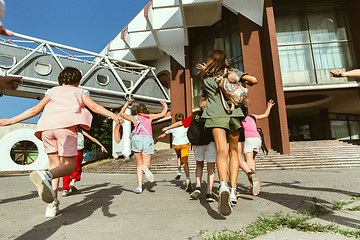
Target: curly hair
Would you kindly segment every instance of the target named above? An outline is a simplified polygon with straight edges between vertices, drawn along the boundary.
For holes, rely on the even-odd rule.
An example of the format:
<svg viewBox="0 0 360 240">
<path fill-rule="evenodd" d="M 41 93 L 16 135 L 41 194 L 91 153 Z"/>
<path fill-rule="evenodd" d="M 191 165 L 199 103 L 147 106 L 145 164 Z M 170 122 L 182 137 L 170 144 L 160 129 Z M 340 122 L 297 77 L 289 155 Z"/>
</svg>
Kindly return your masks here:
<svg viewBox="0 0 360 240">
<path fill-rule="evenodd" d="M 175 115 L 175 119 L 176 123 L 177 121 L 181 121 L 184 120 L 184 114 L 182 113 L 176 113 Z"/>
<path fill-rule="evenodd" d="M 145 114 L 149 114 L 149 112 L 145 104 L 139 104 L 138 106 L 137 104 L 136 110 L 136 114 L 142 114 L 140 113 Z"/>
<path fill-rule="evenodd" d="M 82 75 L 80 71 L 76 68 L 71 67 L 67 67 L 59 74 L 58 79 L 59 86 L 60 85 L 74 85 L 80 82 Z"/>
</svg>

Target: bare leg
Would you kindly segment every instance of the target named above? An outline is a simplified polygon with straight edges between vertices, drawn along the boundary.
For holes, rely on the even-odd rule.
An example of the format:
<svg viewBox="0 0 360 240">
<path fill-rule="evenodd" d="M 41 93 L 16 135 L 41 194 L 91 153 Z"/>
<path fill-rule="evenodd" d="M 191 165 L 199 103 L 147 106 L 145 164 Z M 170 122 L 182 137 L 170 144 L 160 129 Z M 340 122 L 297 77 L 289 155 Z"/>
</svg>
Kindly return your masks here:
<svg viewBox="0 0 360 240">
<path fill-rule="evenodd" d="M 214 138 L 216 146 L 217 151 L 216 162 L 218 173 L 220 183 L 224 181 L 227 182 L 227 174 L 229 166 L 228 162 L 228 158 L 229 154 L 227 141 L 226 136 L 226 132 L 224 129 L 220 128 L 213 128 L 212 131 Z"/>
<path fill-rule="evenodd" d="M 142 166 L 143 164 L 143 156 L 141 152 L 135 152 L 134 154 L 136 159 L 137 169 L 137 174 L 138 188 L 142 188 L 143 174 Z"/>
<path fill-rule="evenodd" d="M 231 188 L 236 188 L 237 181 L 239 169 L 239 165 L 238 146 L 239 134 L 239 130 L 237 130 L 232 133 L 229 134 L 229 145 L 230 161 L 229 165 L 230 177 L 230 184 Z"/>
<path fill-rule="evenodd" d="M 241 169 L 247 174 L 250 172 L 251 172 L 251 170 L 249 166 L 249 164 L 246 160 L 246 163 L 243 157 L 242 151 L 243 147 L 243 143 L 239 143 L 238 145 L 239 145 L 238 153 L 239 157 L 239 164 Z M 245 160 L 246 158 L 246 153 L 245 155 Z"/>
<path fill-rule="evenodd" d="M 188 163 L 184 163 L 186 164 L 183 164 L 185 174 L 188 179 L 190 176 L 189 168 L 189 164 Z"/>
<path fill-rule="evenodd" d="M 207 182 L 207 194 L 211 194 L 212 192 L 212 190 L 215 178 L 215 163 L 211 163 L 207 162 L 207 169 L 208 173 Z"/>
<path fill-rule="evenodd" d="M 255 165 L 255 161 L 253 156 L 253 152 L 251 152 L 243 154 L 245 155 L 245 159 L 248 165 L 252 172 L 255 172 L 256 167 Z"/>
<path fill-rule="evenodd" d="M 178 171 L 181 171 L 181 160 L 179 156 L 177 159 L 177 163 Z"/>
<path fill-rule="evenodd" d="M 201 187 L 202 173 L 203 173 L 204 161 L 196 161 L 196 187 Z"/>
<path fill-rule="evenodd" d="M 59 183 L 59 178 L 65 176 L 72 174 L 74 172 L 76 165 L 76 157 L 62 157 L 58 156 L 58 153 L 52 153 L 48 154 L 49 159 L 50 171 L 53 176 L 52 185 L 55 194 L 55 198 L 57 198 L 57 195 Z"/>
</svg>

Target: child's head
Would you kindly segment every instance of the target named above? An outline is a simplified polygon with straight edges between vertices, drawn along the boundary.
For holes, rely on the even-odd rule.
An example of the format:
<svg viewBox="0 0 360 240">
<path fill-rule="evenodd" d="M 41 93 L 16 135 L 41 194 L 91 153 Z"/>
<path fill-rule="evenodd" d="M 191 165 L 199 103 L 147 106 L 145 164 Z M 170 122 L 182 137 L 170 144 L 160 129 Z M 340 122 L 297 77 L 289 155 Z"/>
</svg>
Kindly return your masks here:
<svg viewBox="0 0 360 240">
<path fill-rule="evenodd" d="M 82 77 L 82 76 L 81 72 L 77 69 L 72 67 L 67 67 L 59 74 L 58 79 L 58 81 L 59 85 L 75 85 L 79 83 Z"/>
<path fill-rule="evenodd" d="M 184 115 L 181 113 L 176 113 L 175 115 L 175 119 L 176 123 L 177 121 L 181 121 L 184 120 Z"/>
<path fill-rule="evenodd" d="M 223 72 L 225 68 L 229 67 L 228 60 L 225 52 L 221 50 L 213 50 L 209 53 L 205 68 L 203 71 L 202 77 L 204 78 L 209 76 L 213 76 Z"/>
<path fill-rule="evenodd" d="M 200 98 L 198 105 L 198 106 L 201 111 L 205 111 L 204 110 L 206 106 L 207 101 L 205 97 L 201 97 L 203 98 Z"/>
<path fill-rule="evenodd" d="M 136 110 L 136 114 L 149 114 L 149 112 L 145 104 L 139 104 L 138 106 L 137 104 Z"/>
</svg>

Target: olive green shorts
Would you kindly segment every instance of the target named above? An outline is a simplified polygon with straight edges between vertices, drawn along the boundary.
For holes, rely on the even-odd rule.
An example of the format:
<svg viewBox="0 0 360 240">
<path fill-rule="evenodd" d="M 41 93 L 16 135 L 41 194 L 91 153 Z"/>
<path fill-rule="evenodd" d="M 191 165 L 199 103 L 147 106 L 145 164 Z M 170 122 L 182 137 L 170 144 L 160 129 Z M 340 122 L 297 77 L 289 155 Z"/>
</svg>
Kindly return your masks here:
<svg viewBox="0 0 360 240">
<path fill-rule="evenodd" d="M 207 118 L 205 122 L 205 128 L 222 128 L 227 130 L 231 133 L 238 129 L 242 127 L 241 122 L 244 118 L 245 117 L 218 117 L 214 118 Z"/>
</svg>

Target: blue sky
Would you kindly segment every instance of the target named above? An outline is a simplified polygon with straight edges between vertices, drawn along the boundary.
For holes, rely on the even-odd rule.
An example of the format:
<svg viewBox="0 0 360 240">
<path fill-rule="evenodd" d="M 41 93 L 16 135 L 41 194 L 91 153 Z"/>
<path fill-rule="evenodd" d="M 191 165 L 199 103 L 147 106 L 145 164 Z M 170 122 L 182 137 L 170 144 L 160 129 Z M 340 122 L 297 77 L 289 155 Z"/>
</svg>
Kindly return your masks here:
<svg viewBox="0 0 360 240">
<path fill-rule="evenodd" d="M 134 0 L 130 1 L 124 0 L 64 0 L 60 1 L 48 0 L 5 0 L 6 6 L 5 16 L 2 20 L 4 27 L 18 33 L 50 41 L 94 52 L 99 52 L 130 22 L 142 9 L 151 0 Z M 38 100 L 13 97 L 3 95 L 0 99 L 0 118 L 10 118 L 37 104 Z M 26 122 L 36 122 L 37 118 L 27 120 Z"/>
</svg>

